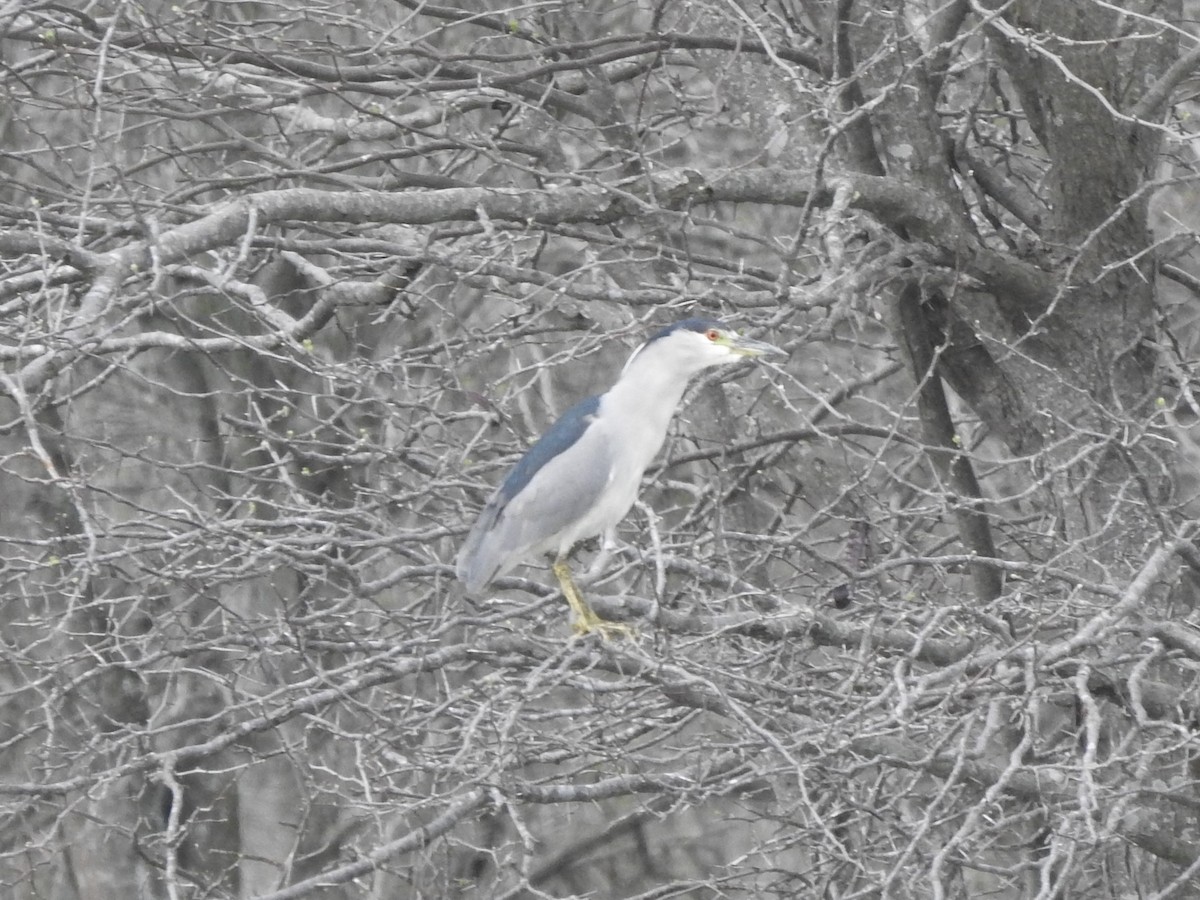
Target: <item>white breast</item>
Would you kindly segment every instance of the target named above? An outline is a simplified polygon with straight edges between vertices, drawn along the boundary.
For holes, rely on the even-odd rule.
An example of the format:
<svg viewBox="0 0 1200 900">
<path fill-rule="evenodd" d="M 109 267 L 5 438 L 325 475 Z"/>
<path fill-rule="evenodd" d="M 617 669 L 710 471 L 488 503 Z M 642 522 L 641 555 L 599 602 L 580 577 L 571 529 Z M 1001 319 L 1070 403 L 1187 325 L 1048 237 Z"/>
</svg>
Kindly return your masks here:
<svg viewBox="0 0 1200 900">
<path fill-rule="evenodd" d="M 606 488 L 599 502 L 561 539 L 560 546 L 564 551 L 576 542 L 602 533 L 612 528 L 625 518 L 637 498 L 645 471 L 657 455 L 664 441 L 669 423 L 678 401 L 662 403 L 662 398 L 655 398 L 658 402 L 648 404 L 651 409 L 630 413 L 629 398 L 623 397 L 615 388 L 601 398 L 601 407 L 587 437 L 604 442 L 610 462 Z M 621 418 L 619 410 L 626 410 L 626 415 Z"/>
</svg>

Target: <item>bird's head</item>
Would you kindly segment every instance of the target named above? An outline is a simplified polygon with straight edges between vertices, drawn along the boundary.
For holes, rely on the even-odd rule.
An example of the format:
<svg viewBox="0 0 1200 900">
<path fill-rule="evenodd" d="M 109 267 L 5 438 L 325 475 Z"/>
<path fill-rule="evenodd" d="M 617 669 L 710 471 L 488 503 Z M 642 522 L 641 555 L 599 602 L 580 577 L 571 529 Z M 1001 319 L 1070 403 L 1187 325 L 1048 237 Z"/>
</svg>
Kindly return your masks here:
<svg viewBox="0 0 1200 900">
<path fill-rule="evenodd" d="M 689 375 L 706 368 L 770 354 L 787 355 L 785 351 L 768 343 L 742 336 L 735 330 L 716 320 L 705 318 L 689 318 L 660 329 L 635 351 L 626 364 L 625 371 L 635 364 L 642 365 L 651 364 Z"/>
</svg>

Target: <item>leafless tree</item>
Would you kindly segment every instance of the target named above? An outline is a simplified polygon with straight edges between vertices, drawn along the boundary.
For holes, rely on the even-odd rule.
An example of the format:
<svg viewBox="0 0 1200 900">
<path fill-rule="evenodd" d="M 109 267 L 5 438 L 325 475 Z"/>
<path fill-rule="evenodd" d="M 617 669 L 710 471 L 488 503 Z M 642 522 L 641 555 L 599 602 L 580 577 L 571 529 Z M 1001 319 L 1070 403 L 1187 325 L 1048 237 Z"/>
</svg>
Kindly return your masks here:
<svg viewBox="0 0 1200 900">
<path fill-rule="evenodd" d="M 1195 368 L 1200 351 L 1195 99 L 1200 9 L 1190 0 L 670 0 L 431 3 L 17 0 L 0 5 L 0 585 L 0 893 L 9 898 L 778 897 L 1185 897 L 1200 893 L 1200 728 Z M 728 318 L 790 350 L 786 363 L 720 370 L 697 383 L 590 598 L 602 615 L 634 625 L 636 640 L 572 637 L 552 578 L 532 567 L 501 580 L 488 602 L 470 603 L 453 579 L 453 554 L 491 487 L 554 416 L 607 383 L 649 329 L 696 312 Z"/>
</svg>

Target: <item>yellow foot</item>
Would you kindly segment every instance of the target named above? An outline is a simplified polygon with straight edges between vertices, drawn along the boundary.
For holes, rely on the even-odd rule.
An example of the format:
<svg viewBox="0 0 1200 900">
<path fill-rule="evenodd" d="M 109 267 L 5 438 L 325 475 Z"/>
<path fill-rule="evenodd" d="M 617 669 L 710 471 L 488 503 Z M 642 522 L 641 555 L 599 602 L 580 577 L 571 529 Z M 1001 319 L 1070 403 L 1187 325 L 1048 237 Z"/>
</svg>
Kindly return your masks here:
<svg viewBox="0 0 1200 900">
<path fill-rule="evenodd" d="M 636 629 L 623 623 L 613 622 L 601 619 L 585 601 L 573 581 L 565 561 L 554 562 L 553 571 L 558 579 L 565 598 L 574 615 L 572 629 L 576 635 L 584 635 L 596 631 L 606 640 L 618 636 L 633 640 L 637 634 Z"/>
<path fill-rule="evenodd" d="M 603 639 L 607 640 L 617 637 L 633 640 L 637 635 L 637 629 L 628 624 L 601 619 L 590 607 L 585 605 L 583 610 L 575 610 L 575 616 L 572 625 L 573 632 L 578 635 L 585 635 L 594 631 L 599 633 Z"/>
</svg>

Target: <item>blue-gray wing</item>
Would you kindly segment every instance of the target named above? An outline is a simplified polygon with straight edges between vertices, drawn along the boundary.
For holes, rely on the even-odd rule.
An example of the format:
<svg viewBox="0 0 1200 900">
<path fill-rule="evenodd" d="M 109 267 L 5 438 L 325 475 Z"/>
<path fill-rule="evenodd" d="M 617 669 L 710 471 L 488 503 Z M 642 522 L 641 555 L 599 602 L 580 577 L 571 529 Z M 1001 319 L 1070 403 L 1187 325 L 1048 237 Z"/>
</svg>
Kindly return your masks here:
<svg viewBox="0 0 1200 900">
<path fill-rule="evenodd" d="M 571 408 L 530 448 L 491 497 L 465 541 L 457 562 L 457 575 L 471 594 L 480 591 L 492 580 L 519 563 L 538 554 L 558 549 L 560 539 L 584 518 L 602 496 L 612 469 L 612 456 L 606 437 L 593 426 L 600 399 L 594 396 Z"/>
</svg>

